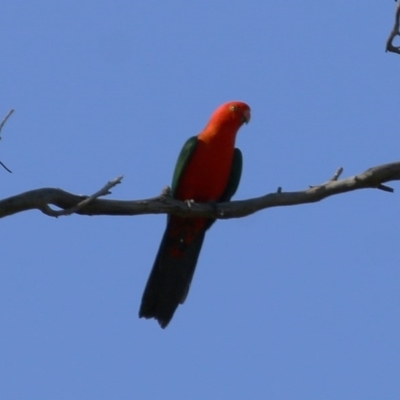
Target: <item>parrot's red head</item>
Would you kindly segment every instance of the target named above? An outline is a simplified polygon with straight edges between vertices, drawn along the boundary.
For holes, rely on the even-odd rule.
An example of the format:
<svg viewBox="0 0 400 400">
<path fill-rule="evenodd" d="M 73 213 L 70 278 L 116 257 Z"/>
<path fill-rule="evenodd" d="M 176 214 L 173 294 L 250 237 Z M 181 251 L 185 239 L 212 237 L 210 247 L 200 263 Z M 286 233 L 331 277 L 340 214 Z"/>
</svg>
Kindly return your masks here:
<svg viewBox="0 0 400 400">
<path fill-rule="evenodd" d="M 224 122 L 236 125 L 238 130 L 242 124 L 245 123 L 247 124 L 250 120 L 250 108 L 247 104 L 240 101 L 230 101 L 217 108 L 211 118 L 210 122 L 214 121 L 219 123 Z"/>
<path fill-rule="evenodd" d="M 197 136 L 204 141 L 208 141 L 214 138 L 219 138 L 225 141 L 230 137 L 229 141 L 233 144 L 237 133 L 239 129 L 244 123 L 248 123 L 250 119 L 250 107 L 245 103 L 238 101 L 232 101 L 222 105 L 216 109 L 204 130 Z"/>
<path fill-rule="evenodd" d="M 228 106 L 228 107 L 231 111 L 233 114 L 235 119 L 237 119 L 243 123 L 247 124 L 250 120 L 251 116 L 251 111 L 249 106 L 245 103 L 236 101 L 237 102 L 233 102 L 227 103 L 222 106 Z"/>
</svg>

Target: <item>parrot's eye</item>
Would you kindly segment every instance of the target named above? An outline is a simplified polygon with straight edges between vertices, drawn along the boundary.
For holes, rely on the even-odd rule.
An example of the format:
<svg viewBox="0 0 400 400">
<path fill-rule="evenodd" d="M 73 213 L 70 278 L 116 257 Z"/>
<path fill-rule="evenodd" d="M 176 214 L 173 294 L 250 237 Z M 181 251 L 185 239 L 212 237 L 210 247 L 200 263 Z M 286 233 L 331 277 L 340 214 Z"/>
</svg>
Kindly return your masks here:
<svg viewBox="0 0 400 400">
<path fill-rule="evenodd" d="M 235 105 L 233 105 L 230 107 L 232 111 L 237 111 L 238 107 Z"/>
</svg>

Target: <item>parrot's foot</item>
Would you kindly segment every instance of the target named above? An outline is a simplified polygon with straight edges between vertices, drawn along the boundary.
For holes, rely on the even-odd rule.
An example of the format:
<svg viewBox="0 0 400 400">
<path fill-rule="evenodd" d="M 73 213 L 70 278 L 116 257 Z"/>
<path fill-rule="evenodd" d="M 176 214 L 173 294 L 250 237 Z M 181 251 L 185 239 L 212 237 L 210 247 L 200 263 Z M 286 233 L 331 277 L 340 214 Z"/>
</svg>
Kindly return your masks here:
<svg viewBox="0 0 400 400">
<path fill-rule="evenodd" d="M 171 197 L 171 188 L 169 186 L 165 186 L 162 191 L 161 193 L 161 197 L 163 198 L 167 198 Z"/>
<path fill-rule="evenodd" d="M 187 203 L 188 208 L 191 208 L 192 204 L 196 203 L 195 202 L 193 199 L 188 199 L 190 200 L 185 200 L 186 205 Z"/>
</svg>

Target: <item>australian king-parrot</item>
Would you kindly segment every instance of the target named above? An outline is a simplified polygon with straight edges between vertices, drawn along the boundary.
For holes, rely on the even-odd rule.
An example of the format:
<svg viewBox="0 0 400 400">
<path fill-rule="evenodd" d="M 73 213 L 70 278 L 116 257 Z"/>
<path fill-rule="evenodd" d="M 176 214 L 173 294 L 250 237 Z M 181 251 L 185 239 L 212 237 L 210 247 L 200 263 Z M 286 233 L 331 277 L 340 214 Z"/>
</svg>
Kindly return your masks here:
<svg viewBox="0 0 400 400">
<path fill-rule="evenodd" d="M 180 152 L 173 176 L 171 191 L 172 197 L 183 201 L 208 202 L 224 202 L 229 201 L 236 191 L 240 180 L 242 168 L 242 156 L 240 150 L 235 147 L 236 134 L 243 123 L 248 123 L 250 119 L 250 106 L 237 100 L 221 105 L 213 114 L 205 129 L 198 135 L 188 139 Z M 167 216 L 167 225 L 151 272 L 144 291 L 138 317 L 155 318 L 163 329 L 167 326 L 179 304 L 183 304 L 186 299 L 206 232 L 216 220 L 203 218 L 181 217 L 171 215 Z"/>
</svg>

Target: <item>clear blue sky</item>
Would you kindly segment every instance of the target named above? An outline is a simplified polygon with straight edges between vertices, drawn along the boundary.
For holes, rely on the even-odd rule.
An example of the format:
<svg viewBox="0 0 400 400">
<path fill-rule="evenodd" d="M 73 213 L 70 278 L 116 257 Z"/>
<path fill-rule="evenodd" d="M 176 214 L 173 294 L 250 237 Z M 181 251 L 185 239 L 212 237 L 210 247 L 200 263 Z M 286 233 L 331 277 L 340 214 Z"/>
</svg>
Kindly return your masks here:
<svg viewBox="0 0 400 400">
<path fill-rule="evenodd" d="M 207 235 L 189 297 L 165 331 L 156 322 L 137 318 L 140 299 L 164 229 L 165 216 L 116 217 L 71 217 L 52 219 L 35 210 L 3 219 L 0 279 L 0 398 L 9 400 L 152 399 L 396 400 L 400 398 L 400 186 L 394 182 L 395 194 L 366 190 L 333 197 L 317 204 L 267 210 L 247 218 L 218 222 Z M 244 171 L 236 199 L 249 198 L 277 190 L 300 190 L 328 180 L 339 166 L 344 166 L 343 178 L 361 172 L 373 165 L 399 160 L 399 56 L 384 52 L 386 38 L 392 26 L 395 3 L 390 0 L 366 3 L 313 1 L 294 2 L 264 1 L 78 1 L 6 1 L 1 6 L 0 118 L 11 108 L 17 110 L 2 132 L 0 159 L 13 170 L 13 175 L 1 170 L 2 198 L 35 188 L 59 187 L 74 193 L 90 194 L 121 173 L 126 177 L 109 198 L 138 199 L 156 196 L 170 182 L 177 154 L 186 139 L 202 130 L 213 110 L 223 102 L 235 99 L 246 101 L 252 108 L 252 122 L 240 130 L 237 144 L 244 154 Z"/>
</svg>

